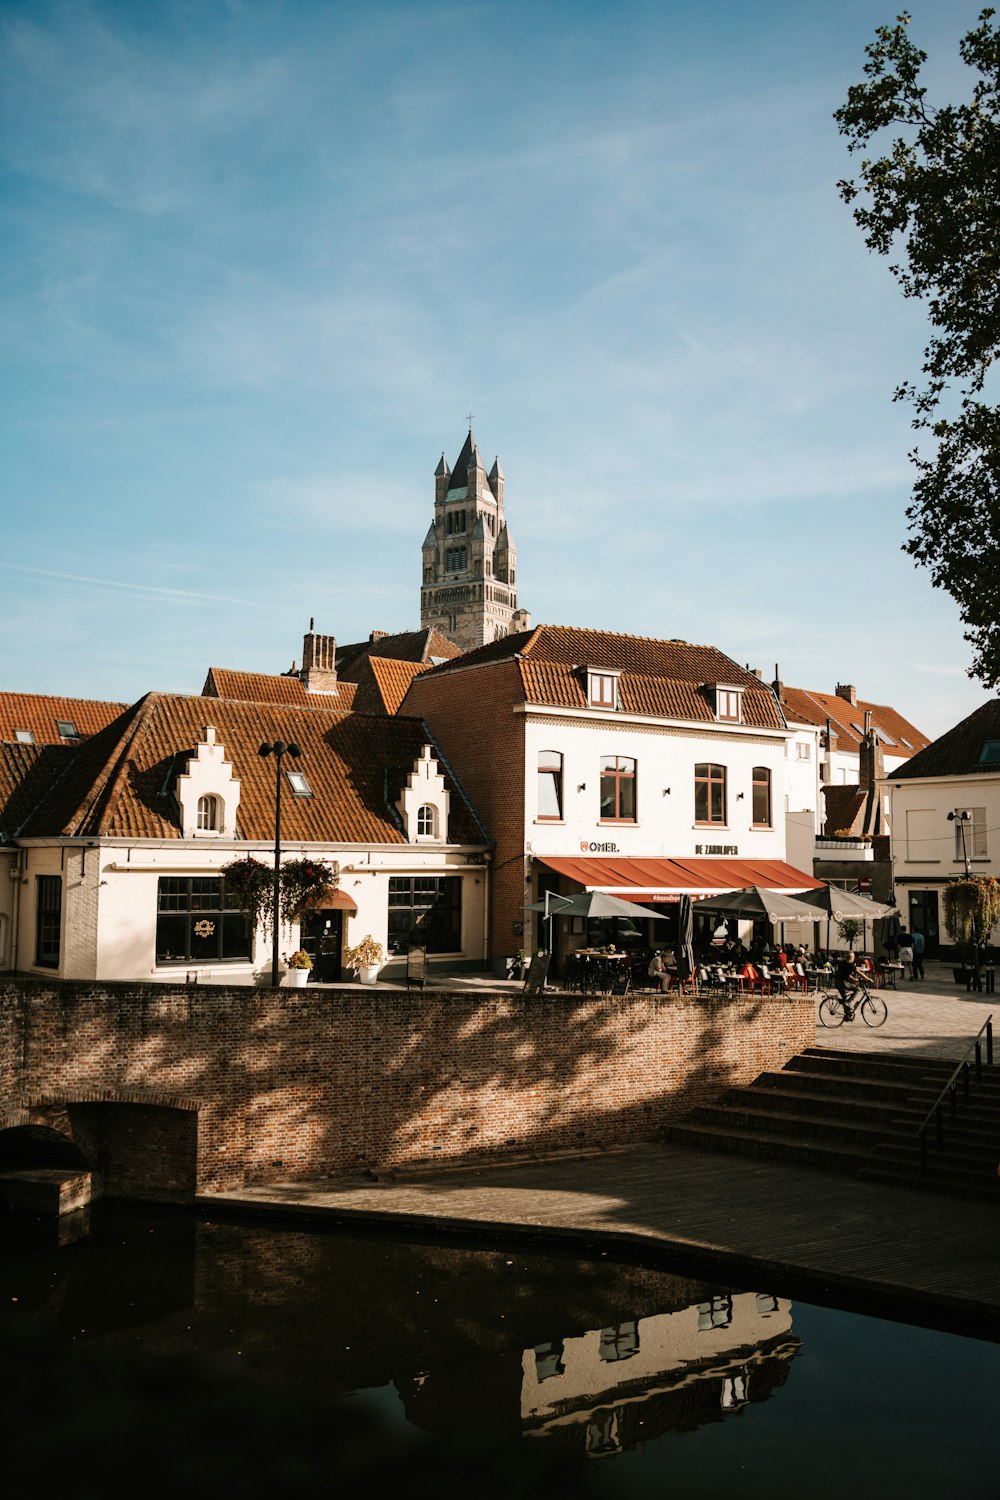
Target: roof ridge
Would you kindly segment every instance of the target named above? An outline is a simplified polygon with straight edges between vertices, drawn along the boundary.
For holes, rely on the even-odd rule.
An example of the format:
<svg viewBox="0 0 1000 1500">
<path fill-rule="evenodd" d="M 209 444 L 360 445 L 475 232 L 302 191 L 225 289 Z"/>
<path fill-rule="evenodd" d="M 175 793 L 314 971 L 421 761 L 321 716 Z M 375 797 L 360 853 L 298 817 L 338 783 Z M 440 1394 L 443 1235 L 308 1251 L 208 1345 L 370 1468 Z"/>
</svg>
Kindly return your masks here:
<svg viewBox="0 0 1000 1500">
<path fill-rule="evenodd" d="M 79 833 L 102 800 L 106 811 L 120 786 L 128 751 L 143 726 L 152 716 L 154 701 L 163 695 L 150 692 L 139 699 L 133 707 L 134 719 L 118 737 L 115 754 L 104 759 L 103 768 L 104 774 L 98 776 L 91 788 L 91 796 L 82 815 L 75 817 L 74 832 Z M 92 746 L 96 735 L 88 743 Z"/>
</svg>

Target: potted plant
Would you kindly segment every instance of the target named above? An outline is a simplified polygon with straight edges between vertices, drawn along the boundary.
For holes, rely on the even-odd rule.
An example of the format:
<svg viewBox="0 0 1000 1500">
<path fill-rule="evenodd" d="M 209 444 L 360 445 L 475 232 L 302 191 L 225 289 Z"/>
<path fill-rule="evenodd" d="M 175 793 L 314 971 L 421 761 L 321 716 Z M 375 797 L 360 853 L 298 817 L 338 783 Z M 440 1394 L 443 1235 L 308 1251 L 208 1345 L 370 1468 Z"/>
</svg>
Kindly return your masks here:
<svg viewBox="0 0 1000 1500">
<path fill-rule="evenodd" d="M 518 980 L 523 979 L 524 975 L 525 959 L 525 950 L 522 948 L 507 961 L 507 979 Z"/>
<path fill-rule="evenodd" d="M 366 934 L 358 945 L 344 949 L 344 960 L 347 966 L 354 971 L 361 983 L 368 984 L 375 984 L 379 970 L 385 959 L 384 951 L 381 944 L 376 941 L 371 934 Z"/>
<path fill-rule="evenodd" d="M 288 973 L 288 983 L 293 987 L 302 987 L 308 982 L 309 974 L 313 966 L 313 961 L 309 954 L 303 949 L 298 949 L 290 955 L 283 955 Z"/>
<path fill-rule="evenodd" d="M 963 968 L 953 970 L 955 982 L 969 984 L 970 980 L 977 991 L 982 989 L 980 949 L 988 940 L 992 928 L 1000 917 L 1000 881 L 991 876 L 969 876 L 949 883 L 943 891 L 943 905 L 946 930 L 954 943 L 964 947 Z"/>
</svg>

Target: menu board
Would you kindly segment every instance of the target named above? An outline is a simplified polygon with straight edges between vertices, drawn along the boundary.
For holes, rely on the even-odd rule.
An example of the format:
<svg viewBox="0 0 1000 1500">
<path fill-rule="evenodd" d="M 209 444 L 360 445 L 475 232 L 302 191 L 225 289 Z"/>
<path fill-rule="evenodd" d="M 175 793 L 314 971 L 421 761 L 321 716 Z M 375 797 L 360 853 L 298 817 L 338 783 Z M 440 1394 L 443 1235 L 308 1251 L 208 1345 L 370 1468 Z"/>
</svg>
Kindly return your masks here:
<svg viewBox="0 0 1000 1500">
<path fill-rule="evenodd" d="M 550 955 L 546 953 L 539 953 L 532 956 L 524 987 L 524 993 L 528 995 L 538 994 L 544 992 L 550 963 Z"/>
</svg>

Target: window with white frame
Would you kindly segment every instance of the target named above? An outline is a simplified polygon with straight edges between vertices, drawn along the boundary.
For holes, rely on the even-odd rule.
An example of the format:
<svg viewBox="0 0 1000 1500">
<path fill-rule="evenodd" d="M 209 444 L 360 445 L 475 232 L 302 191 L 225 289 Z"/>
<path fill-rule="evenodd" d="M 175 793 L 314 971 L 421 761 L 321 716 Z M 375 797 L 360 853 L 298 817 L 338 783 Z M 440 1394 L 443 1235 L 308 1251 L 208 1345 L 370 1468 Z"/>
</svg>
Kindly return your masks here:
<svg viewBox="0 0 1000 1500">
<path fill-rule="evenodd" d="M 417 837 L 435 838 L 437 833 L 437 816 L 435 807 L 426 803 L 418 809 L 416 831 Z"/>
<path fill-rule="evenodd" d="M 811 746 L 809 742 L 804 742 L 800 741 L 796 743 L 796 759 L 803 761 L 809 761 L 811 758 Z"/>
<path fill-rule="evenodd" d="M 563 815 L 563 756 L 559 752 L 544 750 L 538 753 L 537 786 L 537 818 L 541 820 L 560 821 Z"/>
<path fill-rule="evenodd" d="M 715 690 L 715 700 L 716 718 L 721 721 L 730 722 L 739 722 L 741 718 L 741 702 L 742 694 L 740 690 L 732 688 L 717 686 Z"/>
<path fill-rule="evenodd" d="M 614 673 L 588 670 L 588 700 L 591 706 L 607 709 L 616 709 L 618 705 L 618 676 Z"/>
<path fill-rule="evenodd" d="M 219 813 L 219 799 L 212 795 L 204 795 L 199 798 L 197 806 L 197 830 L 204 832 L 214 832 L 218 830 L 220 824 Z"/>
</svg>

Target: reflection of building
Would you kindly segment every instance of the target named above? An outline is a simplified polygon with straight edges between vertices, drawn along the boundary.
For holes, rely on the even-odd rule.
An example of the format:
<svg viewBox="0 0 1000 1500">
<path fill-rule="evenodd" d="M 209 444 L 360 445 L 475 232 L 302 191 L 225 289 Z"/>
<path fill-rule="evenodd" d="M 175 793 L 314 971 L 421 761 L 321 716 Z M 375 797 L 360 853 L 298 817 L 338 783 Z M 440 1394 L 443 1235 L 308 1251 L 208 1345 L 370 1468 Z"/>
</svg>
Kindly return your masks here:
<svg viewBox="0 0 1000 1500">
<path fill-rule="evenodd" d="M 673 1428 L 688 1430 L 767 1397 L 785 1378 L 787 1364 L 800 1347 L 792 1335 L 791 1303 L 768 1294 L 724 1293 L 674 1312 L 639 1319 L 524 1350 L 521 1409 L 525 1429 L 534 1435 L 573 1435 L 591 1457 L 614 1452 Z"/>
<path fill-rule="evenodd" d="M 994 875 L 1000 825 L 1000 698 L 988 702 L 888 776 L 884 784 L 892 805 L 892 857 L 896 891 L 903 920 L 911 930 L 924 932 L 927 956 L 937 957 L 940 938 L 944 935 L 940 896 L 945 886 L 968 871 L 974 875 Z M 954 813 L 968 813 L 968 817 L 953 817 Z"/>
</svg>

